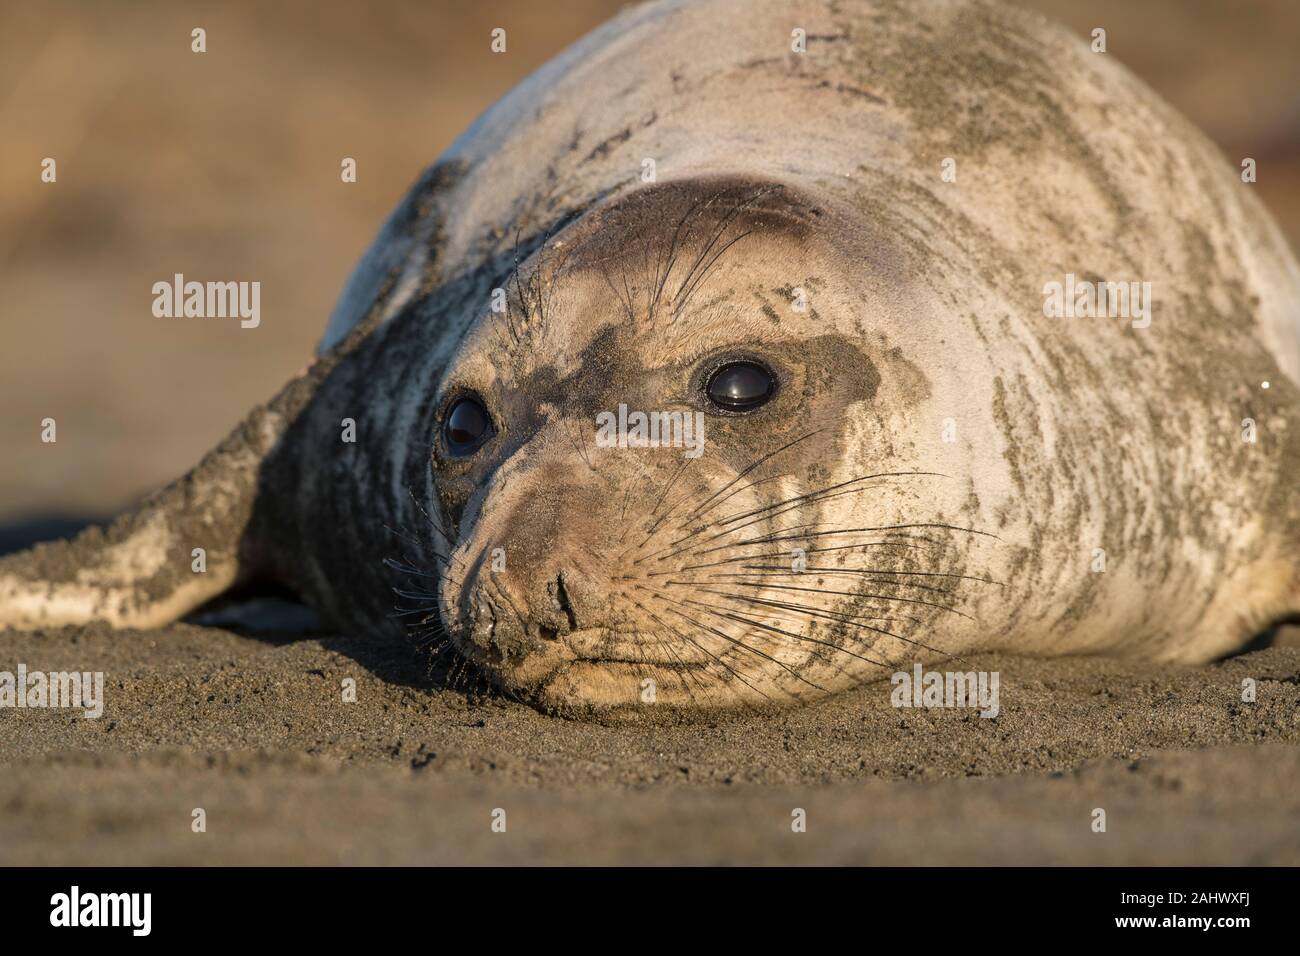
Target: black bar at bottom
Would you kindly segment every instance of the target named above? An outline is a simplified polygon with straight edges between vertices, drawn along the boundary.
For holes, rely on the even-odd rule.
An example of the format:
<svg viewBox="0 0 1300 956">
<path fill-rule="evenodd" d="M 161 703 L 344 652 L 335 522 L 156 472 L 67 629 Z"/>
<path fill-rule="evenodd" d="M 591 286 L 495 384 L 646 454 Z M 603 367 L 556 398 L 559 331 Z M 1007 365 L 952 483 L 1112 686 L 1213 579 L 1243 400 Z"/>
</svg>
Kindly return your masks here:
<svg viewBox="0 0 1300 956">
<path fill-rule="evenodd" d="M 516 934 L 539 943 L 558 931 L 609 944 L 640 938 L 663 945 L 674 939 L 690 939 L 695 949 L 702 931 L 733 944 L 748 939 L 771 943 L 766 937 L 777 926 L 798 932 L 865 934 L 878 946 L 881 936 L 939 933 L 951 945 L 959 929 L 971 943 L 999 938 L 995 934 L 1045 930 L 1070 940 L 1097 937 L 1153 939 L 1197 933 L 1226 943 L 1263 931 L 1269 935 L 1294 929 L 1296 873 L 1287 869 L 1032 869 L 1028 868 L 778 869 L 299 869 L 75 869 L 0 869 L 0 919 L 6 941 L 77 934 L 79 945 L 94 938 L 223 944 L 286 938 L 297 944 L 361 942 L 393 934 L 419 934 L 438 947 L 467 932 L 489 939 Z"/>
</svg>

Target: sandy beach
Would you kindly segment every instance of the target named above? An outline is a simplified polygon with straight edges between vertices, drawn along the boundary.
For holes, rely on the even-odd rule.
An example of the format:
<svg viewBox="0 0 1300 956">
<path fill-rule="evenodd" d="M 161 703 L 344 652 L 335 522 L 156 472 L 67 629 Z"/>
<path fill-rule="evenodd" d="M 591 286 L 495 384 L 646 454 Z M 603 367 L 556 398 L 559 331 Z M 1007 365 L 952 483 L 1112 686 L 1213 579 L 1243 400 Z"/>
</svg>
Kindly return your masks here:
<svg viewBox="0 0 1300 956">
<path fill-rule="evenodd" d="M 1001 674 L 1001 714 L 986 721 L 972 711 L 894 708 L 884 681 L 809 707 L 774 714 L 605 726 L 548 717 L 523 704 L 431 686 L 426 656 L 403 647 L 377 651 L 355 640 L 324 634 L 243 636 L 221 629 L 182 625 L 162 631 L 115 633 L 91 627 L 5 637 L 7 656 L 32 670 L 91 669 L 105 672 L 105 714 L 90 720 L 73 711 L 0 710 L 0 863 L 57 864 L 491 863 L 1114 864 L 1300 864 L 1300 793 L 1300 638 L 1203 668 L 1166 668 L 1105 659 L 974 658 L 970 665 Z M 1257 701 L 1242 703 L 1242 679 L 1256 680 Z M 806 811 L 807 832 L 791 832 L 794 809 Z M 356 703 L 343 703 L 342 681 L 356 680 Z M 206 812 L 206 833 L 191 831 L 194 809 Z M 1094 809 L 1106 810 L 1107 830 L 1092 832 Z M 506 832 L 491 829 L 497 809 L 505 810 Z"/>
</svg>

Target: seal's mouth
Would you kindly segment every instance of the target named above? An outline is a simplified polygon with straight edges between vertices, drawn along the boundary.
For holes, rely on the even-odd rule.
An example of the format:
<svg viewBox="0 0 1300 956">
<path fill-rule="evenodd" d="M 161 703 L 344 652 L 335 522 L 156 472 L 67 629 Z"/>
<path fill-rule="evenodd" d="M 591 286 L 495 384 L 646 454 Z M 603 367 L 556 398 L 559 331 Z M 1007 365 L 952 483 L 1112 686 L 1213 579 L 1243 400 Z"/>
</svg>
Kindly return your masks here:
<svg viewBox="0 0 1300 956">
<path fill-rule="evenodd" d="M 661 640 L 657 637 L 637 632 L 618 631 L 599 627 L 571 631 L 557 638 L 567 645 L 577 659 L 596 661 L 637 663 L 644 661 L 646 649 L 653 646 Z"/>
<path fill-rule="evenodd" d="M 521 657 L 508 660 L 497 651 L 487 651 L 469 641 L 456 641 L 458 651 L 465 657 L 480 665 L 497 670 L 513 670 L 525 672 L 549 671 L 566 664 L 605 666 L 695 668 L 705 666 L 707 659 L 693 648 L 662 634 L 636 631 L 622 631 L 600 627 L 592 627 L 564 633 L 544 632 L 543 638 Z"/>
<path fill-rule="evenodd" d="M 617 631 L 604 628 L 588 628 L 564 634 L 558 639 L 566 644 L 574 661 L 598 665 L 664 666 L 678 668 L 702 667 L 705 661 L 698 658 L 692 647 L 682 647 L 679 641 L 665 639 L 665 635 L 640 632 Z"/>
</svg>

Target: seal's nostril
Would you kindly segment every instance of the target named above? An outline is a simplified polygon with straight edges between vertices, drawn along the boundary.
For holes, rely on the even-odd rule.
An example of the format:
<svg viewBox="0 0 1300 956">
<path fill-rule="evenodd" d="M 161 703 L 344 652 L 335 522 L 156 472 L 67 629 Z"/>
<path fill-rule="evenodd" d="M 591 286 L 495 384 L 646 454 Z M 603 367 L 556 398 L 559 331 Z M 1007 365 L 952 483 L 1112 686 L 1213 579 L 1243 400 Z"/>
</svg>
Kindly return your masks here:
<svg viewBox="0 0 1300 956">
<path fill-rule="evenodd" d="M 557 610 L 562 611 L 566 616 L 570 630 L 578 630 L 575 613 L 564 583 L 564 575 L 561 571 L 556 578 L 554 592 L 554 601 Z"/>
</svg>

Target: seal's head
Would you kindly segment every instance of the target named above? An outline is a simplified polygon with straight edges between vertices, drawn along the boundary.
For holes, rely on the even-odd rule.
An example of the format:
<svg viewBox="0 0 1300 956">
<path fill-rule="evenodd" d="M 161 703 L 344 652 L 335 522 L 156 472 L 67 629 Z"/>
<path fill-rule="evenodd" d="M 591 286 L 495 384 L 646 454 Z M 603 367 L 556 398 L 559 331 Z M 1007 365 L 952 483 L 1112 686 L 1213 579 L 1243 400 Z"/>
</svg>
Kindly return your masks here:
<svg viewBox="0 0 1300 956">
<path fill-rule="evenodd" d="M 846 232 L 833 205 L 776 182 L 713 178 L 652 185 L 609 201 L 564 228 L 526 260 L 462 344 L 439 389 L 433 484 L 452 545 L 440 580 L 440 611 L 456 651 L 485 668 L 501 686 L 559 710 L 603 709 L 652 701 L 693 706 L 787 701 L 854 684 L 916 642 L 906 635 L 941 605 L 905 585 L 925 560 L 925 536 L 898 516 L 928 478 L 892 465 L 899 457 L 896 417 L 873 411 L 886 367 L 895 412 L 925 395 L 924 377 L 895 353 L 869 344 L 862 318 L 906 292 L 893 247 L 884 240 L 846 246 L 831 239 Z M 834 571 L 881 569 L 879 576 Z"/>
</svg>

